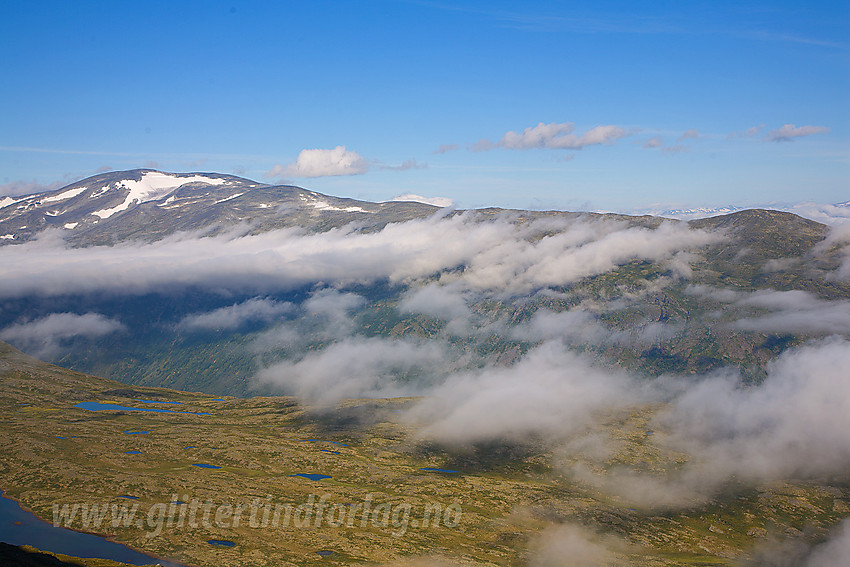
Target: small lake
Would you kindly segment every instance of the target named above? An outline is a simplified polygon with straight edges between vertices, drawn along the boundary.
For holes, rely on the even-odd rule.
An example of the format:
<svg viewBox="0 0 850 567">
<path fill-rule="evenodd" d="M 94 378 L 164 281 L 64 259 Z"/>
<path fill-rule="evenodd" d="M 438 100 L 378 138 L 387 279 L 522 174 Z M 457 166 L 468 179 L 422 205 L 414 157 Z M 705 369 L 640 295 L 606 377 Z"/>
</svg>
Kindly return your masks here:
<svg viewBox="0 0 850 567">
<path fill-rule="evenodd" d="M 455 473 L 459 473 L 459 471 L 446 469 L 434 468 L 426 467 L 428 468 L 421 468 L 418 470 L 429 472 Z"/>
<path fill-rule="evenodd" d="M 233 547 L 236 545 L 235 542 L 228 540 L 220 540 L 212 539 L 207 541 L 210 545 L 225 547 Z"/>
<path fill-rule="evenodd" d="M 197 415 L 212 415 L 207 412 L 197 412 L 179 411 L 167 409 L 155 408 L 140 408 L 125 406 L 117 404 L 92 401 L 87 402 L 81 402 L 73 406 L 73 407 L 90 411 L 136 411 L 141 412 L 164 413 L 186 414 Z"/>
<path fill-rule="evenodd" d="M 332 478 L 332 476 L 328 475 L 309 473 L 299 473 L 293 474 L 288 476 L 298 477 L 302 477 L 312 481 L 320 481 L 320 480 Z"/>
<path fill-rule="evenodd" d="M 124 434 L 133 435 L 145 435 L 150 433 L 150 431 L 146 430 L 127 430 L 123 432 Z"/>
<path fill-rule="evenodd" d="M 208 469 L 220 469 L 223 467 L 205 463 L 195 463 L 191 466 Z"/>
<path fill-rule="evenodd" d="M 44 551 L 64 554 L 74 557 L 107 559 L 139 566 L 160 564 L 169 567 L 182 567 L 182 564 L 152 557 L 101 537 L 54 526 L 47 522 L 22 509 L 16 501 L 4 497 L 0 490 L 0 541 L 13 545 L 30 545 Z"/>
<path fill-rule="evenodd" d="M 305 442 L 319 442 L 328 443 L 343 447 L 348 447 L 348 445 L 344 443 L 334 441 L 317 439 L 306 439 Z"/>
</svg>

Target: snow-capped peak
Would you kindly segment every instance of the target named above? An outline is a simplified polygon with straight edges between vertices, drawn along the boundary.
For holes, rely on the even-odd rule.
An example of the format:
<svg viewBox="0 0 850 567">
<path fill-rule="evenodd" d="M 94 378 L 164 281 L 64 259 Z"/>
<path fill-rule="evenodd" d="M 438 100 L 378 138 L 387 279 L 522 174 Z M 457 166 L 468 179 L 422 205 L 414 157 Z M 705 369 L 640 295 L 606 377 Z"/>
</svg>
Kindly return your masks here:
<svg viewBox="0 0 850 567">
<path fill-rule="evenodd" d="M 108 218 L 117 213 L 127 209 L 134 203 L 142 203 L 157 200 L 168 195 L 185 184 L 198 182 L 213 185 L 225 184 L 227 180 L 200 175 L 188 176 L 181 176 L 153 171 L 149 171 L 142 174 L 140 180 L 123 180 L 119 182 L 118 189 L 125 188 L 130 190 L 123 202 L 113 207 L 91 213 L 103 219 Z"/>
</svg>

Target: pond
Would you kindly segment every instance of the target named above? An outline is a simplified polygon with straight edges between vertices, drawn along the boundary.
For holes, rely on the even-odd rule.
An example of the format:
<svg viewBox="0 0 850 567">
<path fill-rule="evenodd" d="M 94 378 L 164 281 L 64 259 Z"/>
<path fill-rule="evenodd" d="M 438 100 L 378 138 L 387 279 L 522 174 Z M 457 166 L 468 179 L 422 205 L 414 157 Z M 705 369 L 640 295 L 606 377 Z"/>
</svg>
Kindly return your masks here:
<svg viewBox="0 0 850 567">
<path fill-rule="evenodd" d="M 205 463 L 195 463 L 191 466 L 208 469 L 220 469 L 223 467 Z"/>
<path fill-rule="evenodd" d="M 235 542 L 228 540 L 220 540 L 212 539 L 207 541 L 209 544 L 217 546 L 228 547 L 233 547 L 236 545 Z"/>
<path fill-rule="evenodd" d="M 429 472 L 433 472 L 454 473 L 459 473 L 459 471 L 446 469 L 434 468 L 427 467 L 425 468 L 421 468 L 418 470 Z"/>
<path fill-rule="evenodd" d="M 332 476 L 328 475 L 321 474 L 307 473 L 299 473 L 293 474 L 288 476 L 298 477 L 302 477 L 312 481 L 317 481 L 332 478 Z"/>
<path fill-rule="evenodd" d="M 95 535 L 78 532 L 53 525 L 36 517 L 31 513 L 23 510 L 17 502 L 5 497 L 0 490 L 0 541 L 13 545 L 30 545 L 40 550 L 64 554 L 74 557 L 107 559 L 139 566 L 160 564 L 167 567 L 182 567 L 181 563 L 173 562 L 147 555 L 120 544 Z"/>
<path fill-rule="evenodd" d="M 319 442 L 328 443 L 343 447 L 348 447 L 348 445 L 347 444 L 335 441 L 328 440 L 314 439 L 307 439 L 303 441 L 306 442 Z"/>
<path fill-rule="evenodd" d="M 73 407 L 90 411 L 133 411 L 142 412 L 167 413 L 201 415 L 212 415 L 207 412 L 197 412 L 179 411 L 167 409 L 155 408 L 139 408 L 110 403 L 91 401 L 88 402 L 81 402 L 73 406 Z"/>
</svg>

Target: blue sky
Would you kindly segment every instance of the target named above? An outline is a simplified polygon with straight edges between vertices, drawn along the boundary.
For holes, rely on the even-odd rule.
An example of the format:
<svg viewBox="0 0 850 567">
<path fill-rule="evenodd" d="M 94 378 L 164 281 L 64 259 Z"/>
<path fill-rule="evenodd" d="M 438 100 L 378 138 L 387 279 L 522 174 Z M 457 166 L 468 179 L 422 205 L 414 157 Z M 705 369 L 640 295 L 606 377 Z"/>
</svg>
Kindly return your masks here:
<svg viewBox="0 0 850 567">
<path fill-rule="evenodd" d="M 405 193 L 452 197 L 459 206 L 629 210 L 653 206 L 693 206 L 805 201 L 842 202 L 850 199 L 850 2 L 444 2 L 412 1 L 354 2 L 3 2 L 0 24 L 0 194 L 68 182 L 105 170 L 153 167 L 167 171 L 211 171 L 237 174 L 263 182 L 286 182 L 333 195 L 381 201 Z"/>
</svg>

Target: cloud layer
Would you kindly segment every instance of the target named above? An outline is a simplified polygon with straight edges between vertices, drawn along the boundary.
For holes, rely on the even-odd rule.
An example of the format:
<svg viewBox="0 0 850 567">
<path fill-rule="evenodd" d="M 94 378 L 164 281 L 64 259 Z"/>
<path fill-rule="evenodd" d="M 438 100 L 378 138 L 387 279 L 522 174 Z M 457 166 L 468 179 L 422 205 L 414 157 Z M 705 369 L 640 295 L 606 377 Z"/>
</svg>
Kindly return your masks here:
<svg viewBox="0 0 850 567">
<path fill-rule="evenodd" d="M 112 246 L 73 248 L 63 243 L 60 233 L 45 234 L 35 241 L 0 248 L 0 262 L 5 268 L 0 275 L 0 297 L 19 297 L 29 295 L 60 295 L 98 291 L 137 294 L 186 286 L 260 293 L 290 289 L 320 281 L 334 281 L 341 285 L 382 280 L 401 283 L 440 274 L 441 283 L 457 282 L 461 288 L 502 296 L 524 294 L 536 289 L 567 284 L 588 276 L 608 272 L 625 263 L 639 259 L 669 263 L 671 269 L 685 269 L 678 253 L 722 240 L 721 234 L 689 229 L 684 223 L 668 222 L 653 230 L 624 223 L 593 219 L 551 220 L 520 224 L 505 218 L 480 223 L 473 213 L 390 224 L 378 232 L 363 233 L 355 225 L 311 235 L 295 228 L 248 235 L 246 228 L 212 237 L 199 238 L 192 234 L 180 234 L 152 243 L 123 243 Z M 449 272 L 461 265 L 462 271 Z"/>
</svg>

